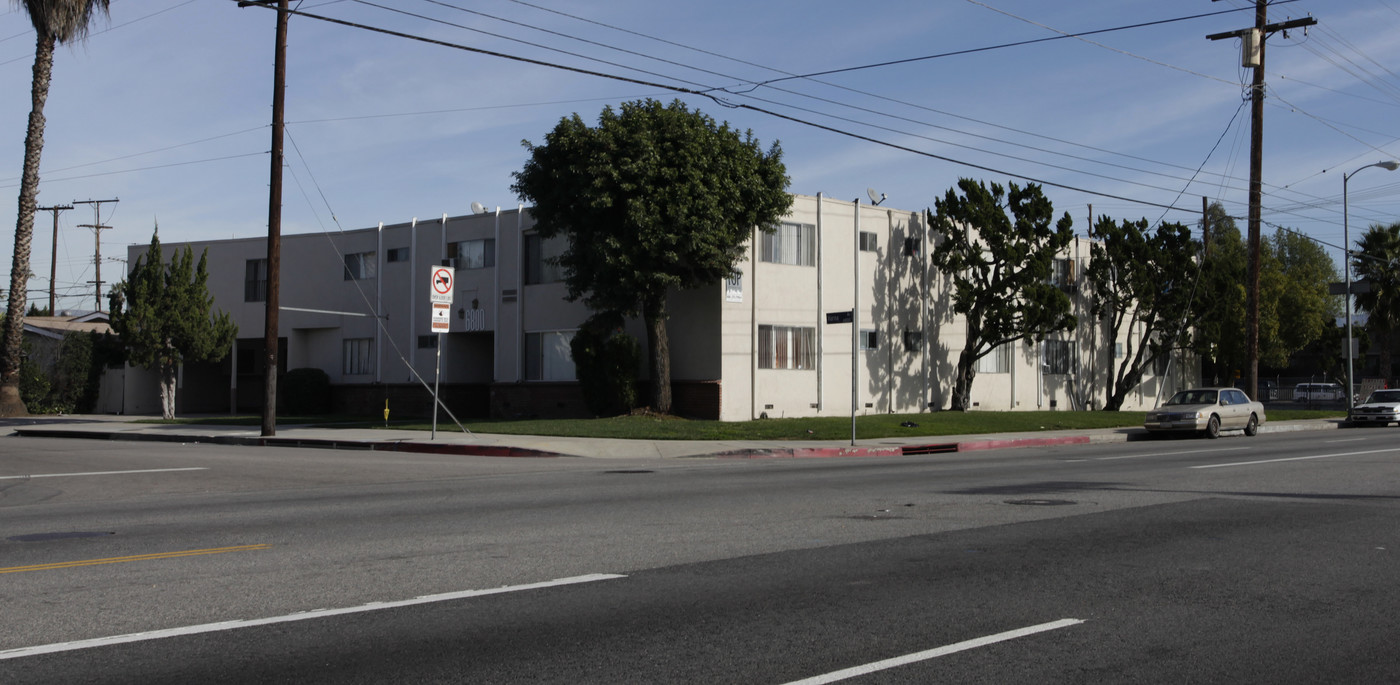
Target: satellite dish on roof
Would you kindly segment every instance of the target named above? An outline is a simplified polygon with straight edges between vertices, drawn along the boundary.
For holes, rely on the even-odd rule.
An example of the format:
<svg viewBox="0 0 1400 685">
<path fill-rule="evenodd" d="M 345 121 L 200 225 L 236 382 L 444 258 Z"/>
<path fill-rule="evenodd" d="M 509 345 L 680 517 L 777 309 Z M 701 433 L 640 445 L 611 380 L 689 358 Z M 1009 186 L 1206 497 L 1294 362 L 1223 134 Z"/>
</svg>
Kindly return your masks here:
<svg viewBox="0 0 1400 685">
<path fill-rule="evenodd" d="M 878 193 L 874 188 L 868 188 L 867 191 L 868 196 L 873 204 L 878 206 L 880 204 L 886 199 L 886 195 L 882 193 Z"/>
<path fill-rule="evenodd" d="M 472 202 L 470 206 L 471 206 L 471 211 L 475 214 L 483 214 L 487 212 L 487 208 L 479 202 Z"/>
</svg>

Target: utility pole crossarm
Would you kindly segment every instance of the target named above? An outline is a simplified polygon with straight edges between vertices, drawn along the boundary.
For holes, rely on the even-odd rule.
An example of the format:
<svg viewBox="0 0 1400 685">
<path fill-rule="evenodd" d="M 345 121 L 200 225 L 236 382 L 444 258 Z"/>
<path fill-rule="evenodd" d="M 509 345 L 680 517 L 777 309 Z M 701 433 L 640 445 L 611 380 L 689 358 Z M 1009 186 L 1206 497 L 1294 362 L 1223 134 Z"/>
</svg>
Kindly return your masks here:
<svg viewBox="0 0 1400 685">
<path fill-rule="evenodd" d="M 1262 32 L 1266 35 L 1270 35 L 1279 31 L 1284 31 L 1295 28 L 1307 27 L 1318 24 L 1314 17 L 1307 17 L 1273 24 L 1268 24 L 1262 27 Z M 1251 32 L 1253 28 L 1231 31 L 1207 35 L 1207 40 L 1218 40 L 1241 37 Z"/>
</svg>

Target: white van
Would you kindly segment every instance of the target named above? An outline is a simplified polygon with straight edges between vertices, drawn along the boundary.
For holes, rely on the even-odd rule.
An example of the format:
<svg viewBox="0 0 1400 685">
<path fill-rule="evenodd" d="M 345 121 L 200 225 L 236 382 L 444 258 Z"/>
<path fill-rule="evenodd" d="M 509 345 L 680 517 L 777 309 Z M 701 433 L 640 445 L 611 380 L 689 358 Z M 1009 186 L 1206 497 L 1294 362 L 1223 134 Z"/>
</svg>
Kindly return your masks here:
<svg viewBox="0 0 1400 685">
<path fill-rule="evenodd" d="M 1294 402 L 1319 403 L 1317 402 L 1341 402 L 1344 397 L 1342 387 L 1336 383 L 1300 383 L 1295 386 L 1293 397 Z"/>
</svg>

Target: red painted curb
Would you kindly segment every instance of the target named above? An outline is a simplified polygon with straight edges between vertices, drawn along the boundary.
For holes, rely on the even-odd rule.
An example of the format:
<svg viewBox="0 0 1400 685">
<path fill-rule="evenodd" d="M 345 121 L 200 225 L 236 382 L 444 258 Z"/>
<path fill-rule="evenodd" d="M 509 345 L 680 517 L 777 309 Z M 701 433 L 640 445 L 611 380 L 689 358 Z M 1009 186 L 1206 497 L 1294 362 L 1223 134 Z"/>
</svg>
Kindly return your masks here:
<svg viewBox="0 0 1400 685">
<path fill-rule="evenodd" d="M 756 459 L 773 458 L 812 458 L 902 456 L 902 449 L 898 447 L 841 447 L 839 448 L 809 448 L 737 450 L 709 455 L 716 458 Z"/>
<path fill-rule="evenodd" d="M 958 443 L 958 451 L 970 451 L 996 449 L 1024 447 L 1063 445 L 1074 444 L 1086 444 L 1092 441 L 1088 436 L 1068 436 L 1053 438 L 1033 438 L 1002 440 L 972 441 Z"/>
</svg>

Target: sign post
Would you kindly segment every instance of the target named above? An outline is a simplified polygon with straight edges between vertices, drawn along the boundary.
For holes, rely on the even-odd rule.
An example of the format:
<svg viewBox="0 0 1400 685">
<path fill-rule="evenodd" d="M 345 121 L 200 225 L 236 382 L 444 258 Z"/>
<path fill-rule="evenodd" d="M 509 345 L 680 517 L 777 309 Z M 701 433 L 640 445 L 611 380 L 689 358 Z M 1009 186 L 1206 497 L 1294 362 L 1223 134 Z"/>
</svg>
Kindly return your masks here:
<svg viewBox="0 0 1400 685">
<path fill-rule="evenodd" d="M 450 308 L 453 301 L 454 287 L 454 268 L 450 266 L 433 266 L 431 270 L 430 290 L 431 320 L 431 331 L 437 334 L 435 377 L 433 392 L 433 415 L 430 439 L 435 439 L 439 404 L 439 388 L 442 348 L 442 334 L 450 330 Z"/>
</svg>

